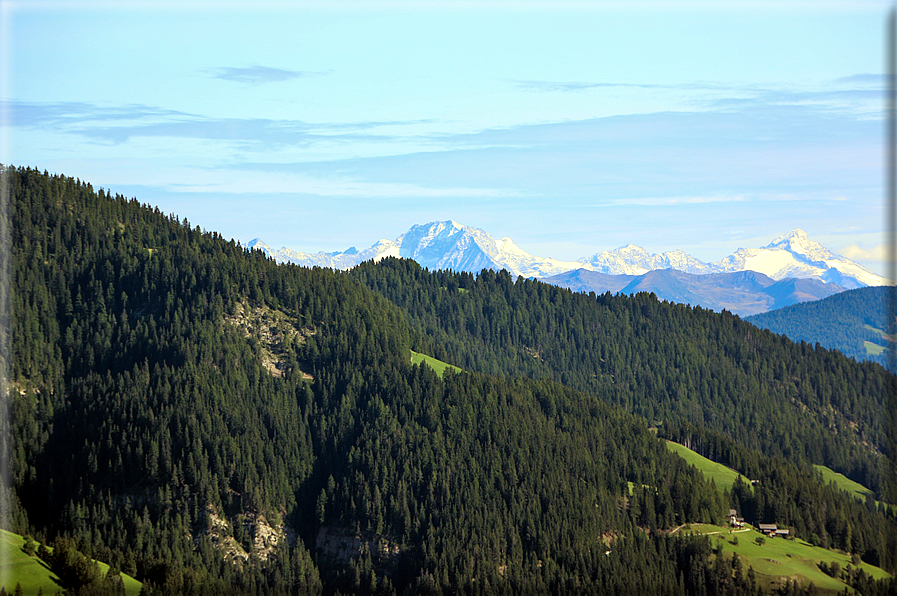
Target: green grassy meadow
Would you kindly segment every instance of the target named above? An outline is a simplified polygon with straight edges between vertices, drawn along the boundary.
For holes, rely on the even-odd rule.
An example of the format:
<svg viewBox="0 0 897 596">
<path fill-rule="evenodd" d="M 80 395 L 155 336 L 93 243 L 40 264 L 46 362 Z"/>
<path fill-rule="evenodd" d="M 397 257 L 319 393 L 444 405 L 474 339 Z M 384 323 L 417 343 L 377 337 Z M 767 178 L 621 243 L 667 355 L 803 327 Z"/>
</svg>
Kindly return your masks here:
<svg viewBox="0 0 897 596">
<path fill-rule="evenodd" d="M 737 530 L 704 524 L 692 524 L 689 530 L 682 530 L 683 534 L 709 534 L 713 544 L 729 557 L 736 553 L 743 558 L 743 564 L 753 568 L 759 582 L 766 589 L 776 589 L 788 581 L 797 581 L 802 587 L 812 582 L 821 593 L 840 593 L 848 586 L 842 581 L 832 577 L 821 571 L 818 565 L 821 561 L 829 565 L 835 560 L 843 570 L 849 566 L 854 567 L 848 554 L 812 546 L 799 538 L 792 540 L 764 537 L 765 542 L 759 546 L 755 540 L 762 535 L 754 529 Z M 884 579 L 892 576 L 877 567 L 861 562 L 859 567 L 875 579 Z M 737 538 L 738 545 L 732 544 L 733 538 Z"/>
<path fill-rule="evenodd" d="M 0 530 L 0 546 L 4 555 L 3 559 L 0 563 L 0 577 L 7 594 L 12 594 L 17 583 L 21 584 L 25 596 L 37 595 L 40 590 L 46 596 L 62 593 L 62 589 L 57 582 L 58 578 L 40 558 L 28 556 L 23 550 L 24 537 L 5 530 Z M 123 573 L 121 575 L 127 596 L 138 596 L 142 588 L 142 583 Z M 109 565 L 98 561 L 101 573 L 106 574 L 109 569 Z M 35 542 L 35 548 L 39 543 Z"/>
<path fill-rule="evenodd" d="M 851 494 L 859 501 L 864 502 L 867 496 L 872 496 L 873 492 L 865 486 L 853 481 L 823 465 L 813 465 L 814 469 L 821 473 L 826 483 L 834 482 L 836 486 L 842 490 Z M 894 511 L 897 507 L 892 504 L 887 504 L 888 509 Z M 877 505 L 882 505 L 881 501 L 875 500 Z"/>
<path fill-rule="evenodd" d="M 886 351 L 884 347 L 869 341 L 864 341 L 864 346 L 867 354 L 875 356 L 879 355 Z"/>
<path fill-rule="evenodd" d="M 887 347 L 867 340 L 868 341 L 864 341 L 864 346 L 867 354 L 875 356 L 882 354 L 886 351 Z M 895 341 L 894 337 L 890 336 L 883 330 L 872 326 L 867 323 L 864 328 L 876 333 L 883 339 L 890 343 Z"/>
<path fill-rule="evenodd" d="M 736 478 L 740 477 L 746 484 L 750 485 L 750 480 L 746 477 L 726 466 L 712 461 L 702 456 L 682 445 L 671 441 L 664 441 L 668 449 L 676 453 L 690 464 L 698 469 L 708 480 L 713 479 L 717 488 L 721 491 L 730 490 L 735 482 Z"/>
<path fill-rule="evenodd" d="M 865 329 L 873 331 L 883 338 L 890 341 L 894 341 L 894 338 L 890 336 L 882 329 L 873 326 L 865 323 L 864 327 Z"/>
<path fill-rule="evenodd" d="M 435 371 L 441 377 L 446 369 L 449 368 L 457 372 L 461 372 L 462 369 L 431 357 L 411 350 L 411 358 L 412 364 L 419 364 L 424 363 Z"/>
</svg>

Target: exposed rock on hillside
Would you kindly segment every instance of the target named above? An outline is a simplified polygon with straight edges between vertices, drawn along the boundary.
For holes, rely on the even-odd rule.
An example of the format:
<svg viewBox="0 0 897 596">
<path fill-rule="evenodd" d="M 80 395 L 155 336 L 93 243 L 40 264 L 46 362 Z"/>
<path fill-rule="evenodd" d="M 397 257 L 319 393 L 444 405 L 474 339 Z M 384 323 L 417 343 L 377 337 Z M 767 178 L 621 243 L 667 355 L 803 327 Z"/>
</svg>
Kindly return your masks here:
<svg viewBox="0 0 897 596">
<path fill-rule="evenodd" d="M 237 328 L 248 338 L 255 338 L 258 342 L 259 357 L 264 367 L 274 376 L 283 376 L 288 367 L 287 360 L 289 345 L 300 345 L 316 333 L 313 329 L 297 325 L 294 319 L 282 311 L 273 309 L 263 305 L 252 305 L 246 302 L 236 303 L 233 314 L 225 317 L 225 321 Z M 312 379 L 312 375 L 299 371 L 305 379 Z"/>
<path fill-rule="evenodd" d="M 336 563 L 346 564 L 353 559 L 359 559 L 368 553 L 375 567 L 382 569 L 395 567 L 402 552 L 400 547 L 383 536 L 368 532 L 357 532 L 341 527 L 324 526 L 319 530 L 316 540 L 316 548 L 323 557 L 332 559 Z"/>
<path fill-rule="evenodd" d="M 207 529 L 206 533 L 214 547 L 222 551 L 223 558 L 241 567 L 245 563 L 249 561 L 249 555 L 237 541 L 232 537 L 230 525 L 226 520 L 216 514 L 212 506 L 210 504 L 207 508 Z"/>
<path fill-rule="evenodd" d="M 262 562 L 266 562 L 273 556 L 279 544 L 285 540 L 289 543 L 295 544 L 295 532 L 284 524 L 272 525 L 263 514 L 248 512 L 237 517 L 242 526 L 242 535 L 248 537 L 250 551 L 246 550 L 242 544 L 234 538 L 231 524 L 217 513 L 212 505 L 208 505 L 206 522 L 207 528 L 204 534 L 208 536 L 213 546 L 222 551 L 222 557 L 240 567 L 249 562 L 252 555 Z"/>
</svg>

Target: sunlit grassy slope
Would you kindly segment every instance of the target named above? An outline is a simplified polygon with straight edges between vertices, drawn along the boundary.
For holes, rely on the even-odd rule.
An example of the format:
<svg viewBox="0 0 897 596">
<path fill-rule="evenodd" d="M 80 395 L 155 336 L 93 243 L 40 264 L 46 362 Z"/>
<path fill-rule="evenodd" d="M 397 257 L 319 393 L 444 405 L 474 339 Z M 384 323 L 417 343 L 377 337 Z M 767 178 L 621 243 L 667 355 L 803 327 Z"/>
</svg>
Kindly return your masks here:
<svg viewBox="0 0 897 596">
<path fill-rule="evenodd" d="M 21 583 L 23 594 L 28 595 L 34 595 L 41 591 L 44 595 L 49 596 L 62 592 L 62 587 L 57 583 L 58 577 L 50 571 L 46 564 L 36 556 L 32 557 L 27 555 L 22 549 L 24 542 L 23 536 L 0 529 L 0 540 L 2 547 L 3 560 L 0 560 L 0 578 L 7 594 L 12 594 L 17 583 Z M 132 577 L 122 573 L 122 578 L 127 596 L 138 596 L 142 588 L 142 584 Z M 101 573 L 106 574 L 109 569 L 109 565 L 98 561 Z"/>
<path fill-rule="evenodd" d="M 857 482 L 853 481 L 823 465 L 814 465 L 813 467 L 821 473 L 825 482 L 834 482 L 838 488 L 854 495 L 859 500 L 863 501 L 867 495 L 872 495 L 872 491 Z"/>
<path fill-rule="evenodd" d="M 682 445 L 671 441 L 665 441 L 667 448 L 676 453 L 690 464 L 696 467 L 708 480 L 712 478 L 719 491 L 730 490 L 735 482 L 736 478 L 740 477 L 744 483 L 750 485 L 750 480 L 746 477 L 726 466 L 712 461 L 702 456 Z"/>
<path fill-rule="evenodd" d="M 462 369 L 431 357 L 427 355 L 415 352 L 412 349 L 411 354 L 411 359 L 413 364 L 418 364 L 425 363 L 437 373 L 442 376 L 447 367 L 459 373 Z"/>
<path fill-rule="evenodd" d="M 859 501 L 865 501 L 867 495 L 873 495 L 872 491 L 866 487 L 854 481 L 849 479 L 825 466 L 819 465 L 814 465 L 814 468 L 821 473 L 825 482 L 834 482 L 837 487 L 851 494 Z M 897 506 L 891 504 L 886 505 L 892 512 L 897 510 Z M 876 505 L 882 505 L 880 501 L 876 500 Z"/>
<path fill-rule="evenodd" d="M 838 563 L 843 570 L 849 565 L 854 568 L 850 555 L 813 546 L 799 538 L 792 540 L 765 537 L 762 545 L 757 544 L 756 539 L 762 535 L 752 528 L 732 531 L 723 527 L 700 524 L 693 524 L 688 531 L 683 529 L 683 533 L 710 534 L 714 547 L 720 547 L 725 556 L 731 557 L 733 552 L 742 557 L 744 565 L 752 567 L 762 586 L 767 589 L 775 589 L 783 585 L 787 580 L 796 581 L 805 586 L 812 582 L 820 592 L 833 594 L 841 592 L 847 587 L 845 583 L 822 572 L 819 566 L 820 561 L 830 566 L 833 561 Z M 859 567 L 874 578 L 883 579 L 892 576 L 878 567 L 861 562 Z M 737 539 L 737 544 L 732 544 L 733 539 Z"/>
</svg>

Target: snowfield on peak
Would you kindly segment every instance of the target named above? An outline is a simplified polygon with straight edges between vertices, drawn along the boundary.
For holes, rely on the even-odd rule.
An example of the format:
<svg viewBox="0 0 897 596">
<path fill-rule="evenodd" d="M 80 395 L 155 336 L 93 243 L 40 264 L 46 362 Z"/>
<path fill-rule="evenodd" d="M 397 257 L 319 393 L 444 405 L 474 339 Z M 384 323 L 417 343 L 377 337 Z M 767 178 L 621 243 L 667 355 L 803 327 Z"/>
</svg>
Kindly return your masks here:
<svg viewBox="0 0 897 596">
<path fill-rule="evenodd" d="M 834 281 L 848 289 L 853 289 L 866 286 L 876 286 L 887 285 L 886 279 L 873 273 L 857 263 L 833 253 L 817 242 L 810 240 L 803 230 L 795 229 L 787 234 L 779 237 L 763 248 L 749 249 L 739 249 L 728 257 L 711 265 L 713 272 L 730 272 L 747 270 L 758 271 L 778 281 L 787 277 L 800 278 L 818 278 L 827 283 Z"/>
</svg>

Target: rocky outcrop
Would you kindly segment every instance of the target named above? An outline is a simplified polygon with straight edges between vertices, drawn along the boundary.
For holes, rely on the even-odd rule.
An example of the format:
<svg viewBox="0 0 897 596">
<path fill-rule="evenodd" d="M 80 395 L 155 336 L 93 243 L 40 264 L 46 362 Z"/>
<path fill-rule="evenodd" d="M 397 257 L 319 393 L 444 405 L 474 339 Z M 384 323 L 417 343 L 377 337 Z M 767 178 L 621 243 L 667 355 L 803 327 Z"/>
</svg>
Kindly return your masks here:
<svg viewBox="0 0 897 596">
<path fill-rule="evenodd" d="M 245 337 L 257 339 L 259 358 L 268 372 L 274 376 L 283 376 L 288 367 L 286 359 L 290 344 L 301 345 L 316 332 L 312 329 L 297 325 L 294 318 L 283 312 L 263 305 L 252 305 L 246 302 L 240 302 L 235 305 L 233 313 L 225 317 L 225 322 L 239 329 Z M 300 370 L 300 374 L 307 379 L 312 379 L 312 376 Z"/>
<path fill-rule="evenodd" d="M 250 514 L 244 516 L 244 531 L 251 537 L 253 552 L 262 560 L 267 561 L 275 552 L 277 547 L 282 541 L 286 539 L 286 535 L 283 524 L 277 527 L 271 525 L 264 515 L 260 514 L 254 515 Z"/>
<path fill-rule="evenodd" d="M 242 525 L 241 535 L 247 537 L 242 544 L 234 538 L 232 523 L 218 514 L 212 505 L 206 507 L 206 531 L 198 533 L 195 539 L 197 543 L 202 536 L 207 536 L 214 547 L 220 550 L 224 559 L 230 561 L 240 567 L 248 563 L 253 556 L 261 562 L 266 562 L 274 556 L 279 545 L 285 540 L 290 547 L 296 544 L 296 533 L 285 524 L 273 525 L 262 513 L 244 512 L 233 521 Z M 243 545 L 249 546 L 248 551 Z"/>
<path fill-rule="evenodd" d="M 316 548 L 320 556 L 330 559 L 335 563 L 346 564 L 353 559 L 357 560 L 369 555 L 375 567 L 381 569 L 390 569 L 395 567 L 403 550 L 394 542 L 381 535 L 369 532 L 354 531 L 347 528 L 331 526 L 322 526 L 319 531 L 316 538 Z"/>
<path fill-rule="evenodd" d="M 240 567 L 247 563 L 250 557 L 248 553 L 243 549 L 242 545 L 233 538 L 230 524 L 224 519 L 217 514 L 212 506 L 208 504 L 207 509 L 207 529 L 205 533 L 209 538 L 213 546 L 222 552 L 223 558 Z M 195 540 L 199 540 L 200 535 Z"/>
</svg>

